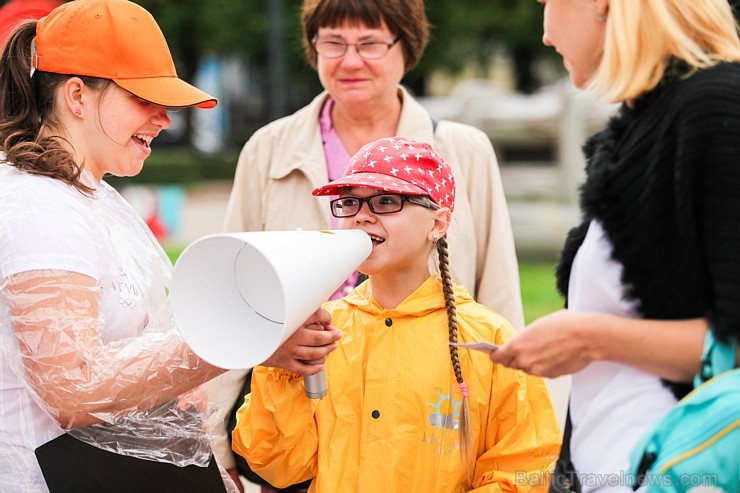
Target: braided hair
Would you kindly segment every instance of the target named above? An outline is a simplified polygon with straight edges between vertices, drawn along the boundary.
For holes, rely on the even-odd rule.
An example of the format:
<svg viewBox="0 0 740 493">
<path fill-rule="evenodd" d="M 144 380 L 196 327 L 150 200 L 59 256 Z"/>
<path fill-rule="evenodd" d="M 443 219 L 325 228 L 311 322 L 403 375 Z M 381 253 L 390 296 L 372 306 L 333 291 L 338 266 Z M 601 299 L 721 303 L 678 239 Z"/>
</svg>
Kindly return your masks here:
<svg viewBox="0 0 740 493">
<path fill-rule="evenodd" d="M 462 402 L 459 423 L 460 448 L 463 464 L 467 466 L 468 476 L 468 482 L 472 484 L 473 465 L 474 455 L 471 418 L 466 385 L 463 378 L 458 349 L 456 346 L 449 346 L 451 361 L 456 380 L 462 392 Z M 458 342 L 458 328 L 456 306 L 452 279 L 450 271 L 447 239 L 443 237 L 435 240 L 439 261 L 439 267 L 444 295 L 448 321 L 449 341 Z"/>
</svg>

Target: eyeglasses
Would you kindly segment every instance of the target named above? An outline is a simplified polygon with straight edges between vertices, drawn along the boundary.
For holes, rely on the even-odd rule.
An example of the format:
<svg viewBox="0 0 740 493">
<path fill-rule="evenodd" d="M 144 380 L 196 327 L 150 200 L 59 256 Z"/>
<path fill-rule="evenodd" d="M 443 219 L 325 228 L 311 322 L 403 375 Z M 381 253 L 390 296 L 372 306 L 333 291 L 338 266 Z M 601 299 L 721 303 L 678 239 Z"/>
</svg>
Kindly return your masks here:
<svg viewBox="0 0 740 493">
<path fill-rule="evenodd" d="M 375 214 L 388 214 L 401 211 L 405 202 L 409 202 L 432 209 L 435 208 L 434 204 L 429 202 L 425 197 L 419 196 L 410 196 L 398 194 L 390 194 L 384 193 L 363 198 L 353 197 L 343 197 L 335 199 L 330 202 L 331 212 L 334 217 L 341 218 L 352 217 L 359 213 L 363 203 L 367 203 L 371 212 Z"/>
<path fill-rule="evenodd" d="M 377 41 L 365 41 L 351 44 L 335 40 L 319 40 L 316 35 L 312 40 L 312 44 L 317 53 L 322 56 L 329 59 L 339 58 L 345 55 L 349 46 L 354 46 L 360 57 L 369 60 L 373 60 L 380 59 L 386 56 L 391 48 L 399 41 L 400 37 L 397 37 L 389 43 Z"/>
</svg>

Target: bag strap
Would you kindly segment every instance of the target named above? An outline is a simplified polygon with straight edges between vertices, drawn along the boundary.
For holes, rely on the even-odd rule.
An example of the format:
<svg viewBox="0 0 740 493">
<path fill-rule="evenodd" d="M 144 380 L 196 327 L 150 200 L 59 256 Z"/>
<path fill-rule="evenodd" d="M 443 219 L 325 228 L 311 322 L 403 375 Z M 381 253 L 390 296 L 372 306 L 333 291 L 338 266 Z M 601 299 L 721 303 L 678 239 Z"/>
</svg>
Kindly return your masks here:
<svg viewBox="0 0 740 493">
<path fill-rule="evenodd" d="M 570 446 L 572 431 L 572 422 L 570 412 L 570 401 L 568 405 L 565 425 L 562 444 L 558 458 L 553 471 L 551 481 L 548 489 L 548 493 L 581 493 L 581 487 L 577 472 L 571 460 Z"/>
<path fill-rule="evenodd" d="M 570 403 L 567 410 L 566 421 L 564 429 L 563 439 L 561 447 L 560 458 L 566 461 L 570 461 L 570 444 L 572 432 L 572 425 L 570 413 Z"/>
<path fill-rule="evenodd" d="M 734 368 L 737 343 L 735 339 L 729 338 L 727 342 L 720 341 L 716 339 L 714 332 L 711 327 L 706 332 L 700 370 L 695 377 L 694 382 L 694 387 L 697 387 L 715 376 Z"/>
</svg>

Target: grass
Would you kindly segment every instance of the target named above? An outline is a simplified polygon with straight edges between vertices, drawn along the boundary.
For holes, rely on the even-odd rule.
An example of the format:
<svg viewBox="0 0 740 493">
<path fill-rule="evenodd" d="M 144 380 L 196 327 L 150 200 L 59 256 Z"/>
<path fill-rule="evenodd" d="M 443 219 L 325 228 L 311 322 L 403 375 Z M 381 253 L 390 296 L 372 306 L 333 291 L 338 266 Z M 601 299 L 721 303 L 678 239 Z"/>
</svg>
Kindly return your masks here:
<svg viewBox="0 0 740 493">
<path fill-rule="evenodd" d="M 542 316 L 562 308 L 564 303 L 563 299 L 558 292 L 556 288 L 554 274 L 555 263 L 543 261 L 534 261 L 520 260 L 519 268 L 522 297 L 525 321 L 527 324 Z"/>
<path fill-rule="evenodd" d="M 176 260 L 185 248 L 184 246 L 164 246 L 164 247 L 166 253 L 169 257 L 173 264 L 174 264 Z"/>
<path fill-rule="evenodd" d="M 520 279 L 525 321 L 527 324 L 540 317 L 563 307 L 563 300 L 557 291 L 555 285 L 554 272 L 555 264 L 551 262 L 534 260 L 520 260 Z M 182 251 L 184 247 L 167 247 L 166 251 L 173 263 Z"/>
</svg>

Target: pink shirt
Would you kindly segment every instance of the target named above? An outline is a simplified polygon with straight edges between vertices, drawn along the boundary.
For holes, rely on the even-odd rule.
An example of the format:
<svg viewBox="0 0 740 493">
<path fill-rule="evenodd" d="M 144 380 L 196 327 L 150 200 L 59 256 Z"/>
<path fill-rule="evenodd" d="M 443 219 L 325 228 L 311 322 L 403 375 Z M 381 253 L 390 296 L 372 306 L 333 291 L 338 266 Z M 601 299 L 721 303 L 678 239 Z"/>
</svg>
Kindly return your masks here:
<svg viewBox="0 0 740 493">
<path fill-rule="evenodd" d="M 331 119 L 331 112 L 334 102 L 333 98 L 329 97 L 325 103 L 322 109 L 319 120 L 320 128 L 327 165 L 328 177 L 331 182 L 343 176 L 349 161 L 350 156 L 344 146 L 334 129 Z M 330 300 L 339 299 L 343 297 L 353 290 L 360 274 L 356 271 L 344 282 L 330 298 Z M 338 229 L 338 219 L 331 215 L 330 222 L 331 229 Z"/>
</svg>

